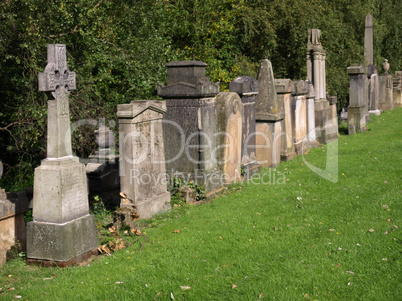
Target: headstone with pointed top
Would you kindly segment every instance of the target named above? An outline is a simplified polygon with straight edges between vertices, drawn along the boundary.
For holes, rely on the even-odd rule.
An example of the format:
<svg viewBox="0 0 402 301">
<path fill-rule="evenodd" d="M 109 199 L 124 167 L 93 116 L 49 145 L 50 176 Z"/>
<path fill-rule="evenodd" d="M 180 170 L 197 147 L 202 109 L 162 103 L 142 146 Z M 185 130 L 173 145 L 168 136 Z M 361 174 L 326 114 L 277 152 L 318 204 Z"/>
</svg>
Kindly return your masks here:
<svg viewBox="0 0 402 301">
<path fill-rule="evenodd" d="M 33 221 L 27 224 L 27 262 L 32 263 L 50 261 L 55 262 L 61 266 L 74 263 L 84 259 L 95 252 L 97 245 L 97 238 L 94 217 L 89 214 L 89 209 L 85 168 L 83 164 L 78 163 L 78 158 L 72 155 L 69 106 L 69 91 L 76 88 L 75 73 L 70 71 L 67 65 L 66 54 L 66 46 L 62 44 L 48 44 L 48 63 L 44 72 L 39 73 L 39 90 L 48 93 L 48 116 L 47 157 L 35 171 L 33 205 Z"/>
<path fill-rule="evenodd" d="M 263 59 L 260 63 L 257 79 L 259 83 L 259 92 L 256 98 L 256 151 L 257 163 L 263 166 L 273 167 L 278 165 L 280 161 L 281 149 L 281 142 L 282 122 L 285 117 L 283 105 L 280 100 L 278 100 L 272 65 L 268 59 Z"/>
</svg>

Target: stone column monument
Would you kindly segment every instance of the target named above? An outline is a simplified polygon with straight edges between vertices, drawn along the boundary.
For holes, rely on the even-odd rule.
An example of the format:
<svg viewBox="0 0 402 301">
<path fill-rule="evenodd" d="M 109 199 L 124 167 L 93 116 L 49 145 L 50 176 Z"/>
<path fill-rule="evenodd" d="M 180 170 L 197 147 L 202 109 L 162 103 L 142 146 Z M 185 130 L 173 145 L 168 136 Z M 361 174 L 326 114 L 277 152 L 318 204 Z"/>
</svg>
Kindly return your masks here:
<svg viewBox="0 0 402 301">
<path fill-rule="evenodd" d="M 66 59 L 66 46 L 62 44 L 48 44 L 47 49 L 47 55 L 48 63 L 44 71 L 39 74 L 39 90 L 47 93 L 49 98 L 48 109 L 47 158 L 41 162 L 41 166 L 35 169 L 33 207 L 33 221 L 27 224 L 27 262 L 30 263 L 51 261 L 60 266 L 75 263 L 89 256 L 95 252 L 97 245 L 97 238 L 94 217 L 89 214 L 89 209 L 85 168 L 83 164 L 78 163 L 78 158 L 72 155 L 69 107 L 69 91 L 76 88 L 75 73 L 69 70 Z"/>
<path fill-rule="evenodd" d="M 325 63 L 326 53 L 320 41 L 321 33 L 320 29 L 309 29 L 308 32 L 307 61 L 307 77 L 311 80 L 315 90 L 315 115 L 316 137 L 320 143 L 326 143 L 331 141 L 337 139 L 337 132 L 333 129 L 332 116 L 332 111 L 330 104 L 326 98 L 326 78 Z"/>
<path fill-rule="evenodd" d="M 367 14 L 365 20 L 365 43 L 364 47 L 365 47 L 364 55 L 366 63 L 366 66 L 371 65 L 373 65 L 373 18 L 371 14 Z"/>
</svg>

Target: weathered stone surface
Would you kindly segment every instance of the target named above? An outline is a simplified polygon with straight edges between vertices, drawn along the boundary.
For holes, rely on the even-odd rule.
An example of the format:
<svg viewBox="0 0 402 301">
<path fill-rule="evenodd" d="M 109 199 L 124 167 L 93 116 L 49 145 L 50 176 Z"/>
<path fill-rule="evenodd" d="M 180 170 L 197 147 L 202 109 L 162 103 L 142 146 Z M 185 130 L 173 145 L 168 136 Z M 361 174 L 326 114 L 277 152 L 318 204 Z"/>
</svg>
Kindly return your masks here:
<svg viewBox="0 0 402 301">
<path fill-rule="evenodd" d="M 307 77 L 312 81 L 315 91 L 315 97 L 316 101 L 323 100 L 326 98 L 326 92 L 325 63 L 326 53 L 323 49 L 320 41 L 321 35 L 321 31 L 318 29 L 309 29 L 308 32 L 307 58 Z"/>
<path fill-rule="evenodd" d="M 273 167 L 277 166 L 280 162 L 281 158 L 281 137 L 282 133 L 281 128 L 281 122 L 266 122 L 262 121 L 256 123 L 256 155 L 257 163 L 262 166 L 269 167 Z"/>
<path fill-rule="evenodd" d="M 259 83 L 255 78 L 247 76 L 241 76 L 232 81 L 229 86 L 230 88 L 230 92 L 235 92 L 240 95 L 243 105 L 244 111 L 242 131 L 242 146 L 241 155 L 242 159 L 241 161 L 243 170 L 247 174 L 251 173 L 255 170 L 257 170 L 256 153 L 256 138 L 255 134 L 256 130 L 256 115 L 255 102 L 258 92 Z"/>
<path fill-rule="evenodd" d="M 166 64 L 168 71 L 167 84 L 165 85 L 158 84 L 158 96 L 165 98 L 189 98 L 212 97 L 219 93 L 219 82 L 215 83 L 211 83 L 208 76 L 205 76 L 206 63 L 199 61 L 178 61 Z"/>
<path fill-rule="evenodd" d="M 312 147 L 317 147 L 318 145 L 318 141 L 316 141 L 315 117 L 314 105 L 315 91 L 311 81 L 307 80 L 306 82 L 308 83 L 309 88 L 309 92 L 306 97 L 307 97 L 307 130 L 308 140 L 311 148 Z"/>
<path fill-rule="evenodd" d="M 368 67 L 368 71 L 367 72 L 369 80 L 368 85 L 368 107 L 369 113 L 377 115 L 380 115 L 379 104 L 379 78 L 378 73 L 377 66 L 373 65 L 369 65 Z"/>
<path fill-rule="evenodd" d="M 120 207 L 131 207 L 135 206 L 141 218 L 149 218 L 159 211 L 164 211 L 170 209 L 170 194 L 167 190 L 164 146 L 162 120 L 166 109 L 165 101 L 159 101 L 143 100 L 141 101 L 133 101 L 129 104 L 124 104 L 118 105 L 117 111 L 117 115 L 119 119 L 120 143 L 120 180 L 121 192 L 125 193 L 128 199 L 132 200 L 132 204 L 126 204 L 122 201 Z"/>
<path fill-rule="evenodd" d="M 217 125 L 218 143 L 217 159 L 218 165 L 224 176 L 224 184 L 227 184 L 241 180 L 241 166 L 242 130 L 244 111 L 242 102 L 238 94 L 233 92 L 221 92 L 216 98 Z"/>
<path fill-rule="evenodd" d="M 365 18 L 365 39 L 364 46 L 365 48 L 364 55 L 366 63 L 366 67 L 368 65 L 372 65 L 373 63 L 373 18 L 371 14 L 367 14 Z"/>
<path fill-rule="evenodd" d="M 5 263 L 8 257 L 9 253 L 13 250 L 17 252 L 25 251 L 26 245 L 26 230 L 24 218 L 24 214 L 28 208 L 28 200 L 24 192 L 5 193 L 4 189 L 0 189 L 0 266 Z"/>
<path fill-rule="evenodd" d="M 387 73 L 382 74 L 384 75 L 379 76 L 379 107 L 380 111 L 393 110 L 394 106 L 393 95 L 393 83 L 392 76 Z"/>
<path fill-rule="evenodd" d="M 68 261 L 75 257 L 92 250 L 97 247 L 97 238 L 94 215 L 86 215 L 74 220 L 61 224 L 57 223 L 39 222 L 34 221 L 27 224 L 27 250 L 28 258 L 46 260 L 59 261 L 63 262 Z"/>
<path fill-rule="evenodd" d="M 281 114 L 279 104 L 277 99 L 277 95 L 275 85 L 275 81 L 271 62 L 267 59 L 265 59 L 260 62 L 260 65 L 257 78 L 259 83 L 259 92 L 256 98 L 256 120 L 272 120 L 276 114 Z"/>
<path fill-rule="evenodd" d="M 394 106 L 397 107 L 402 107 L 402 92 L 401 94 L 402 86 L 402 71 L 397 71 L 395 72 L 395 76 L 393 79 L 393 96 Z"/>
<path fill-rule="evenodd" d="M 291 107 L 292 129 L 292 133 L 294 141 L 294 147 L 297 154 L 300 154 L 307 150 L 308 146 L 307 133 L 307 99 L 306 97 L 309 91 L 308 82 L 304 81 L 293 81 L 294 85 L 294 90 L 292 94 L 291 101 Z"/>
<path fill-rule="evenodd" d="M 348 126 L 349 134 L 353 134 L 357 132 L 366 131 L 366 119 L 368 100 L 368 80 L 366 70 L 364 66 L 357 64 L 351 64 L 353 65 L 347 68 L 347 72 L 350 77 L 350 93 L 348 111 Z"/>
</svg>

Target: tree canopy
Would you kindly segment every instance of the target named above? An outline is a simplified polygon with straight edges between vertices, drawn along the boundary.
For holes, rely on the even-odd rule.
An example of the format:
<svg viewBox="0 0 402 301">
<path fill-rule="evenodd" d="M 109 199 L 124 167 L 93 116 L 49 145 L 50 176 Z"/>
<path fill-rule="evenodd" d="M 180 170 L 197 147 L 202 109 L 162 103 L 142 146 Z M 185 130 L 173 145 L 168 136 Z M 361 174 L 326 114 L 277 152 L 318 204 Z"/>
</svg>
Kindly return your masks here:
<svg viewBox="0 0 402 301">
<path fill-rule="evenodd" d="M 71 121 L 103 117 L 109 120 L 116 120 L 116 104 L 129 102 L 136 99 L 156 99 L 156 85 L 166 80 L 166 63 L 176 60 L 201 60 L 208 64 L 207 72 L 212 81 L 221 81 L 221 90 L 226 90 L 231 80 L 243 74 L 256 77 L 260 60 L 267 57 L 271 60 L 276 78 L 306 79 L 306 67 L 307 29 L 318 28 L 322 30 L 322 44 L 327 53 L 327 90 L 330 95 L 337 95 L 339 108 L 348 104 L 349 82 L 345 69 L 352 63 L 363 63 L 365 15 L 370 12 L 374 19 L 374 62 L 380 69 L 384 58 L 389 59 L 391 70 L 401 70 L 401 24 L 399 0 L 237 0 L 67 0 L 2 0 L 0 5 L 0 159 L 5 167 L 5 176 L 1 183 L 9 190 L 17 190 L 32 184 L 34 169 L 46 155 L 47 99 L 45 93 L 38 91 L 37 75 L 47 66 L 46 45 L 50 43 L 62 43 L 67 45 L 67 59 L 70 70 L 77 72 L 77 89 L 70 94 Z M 73 133 L 73 147 L 76 154 L 86 158 L 94 149 L 93 127 L 85 126 Z"/>
</svg>

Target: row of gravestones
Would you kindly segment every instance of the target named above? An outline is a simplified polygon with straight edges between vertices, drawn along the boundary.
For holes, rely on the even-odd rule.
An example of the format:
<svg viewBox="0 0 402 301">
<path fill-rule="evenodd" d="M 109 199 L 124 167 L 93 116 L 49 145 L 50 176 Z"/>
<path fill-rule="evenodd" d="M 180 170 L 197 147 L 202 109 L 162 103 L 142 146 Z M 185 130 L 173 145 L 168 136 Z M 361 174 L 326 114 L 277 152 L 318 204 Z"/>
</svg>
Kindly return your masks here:
<svg viewBox="0 0 402 301">
<path fill-rule="evenodd" d="M 373 65 L 373 18 L 369 13 L 365 19 L 365 55 L 366 65 L 354 64 L 347 68 L 347 72 L 350 77 L 350 94 L 348 110 L 347 114 L 348 126 L 348 133 L 351 134 L 358 132 L 367 131 L 366 123 L 370 118 L 370 114 L 380 115 L 380 111 L 392 110 L 396 107 L 402 107 L 401 87 L 402 71 L 396 71 L 393 78 L 388 72 L 390 65 L 387 59 L 384 60 L 383 67 L 384 73 L 379 75 L 377 66 Z"/>
<path fill-rule="evenodd" d="M 207 191 L 212 192 L 227 184 L 241 179 L 243 167 L 246 174 L 251 174 L 261 166 L 276 166 L 282 160 L 288 160 L 307 149 L 337 138 L 336 97 L 327 97 L 325 85 L 325 53 L 320 42 L 321 33 L 317 28 L 308 31 L 307 66 L 309 81 L 292 81 L 288 79 L 274 79 L 271 63 L 267 59 L 261 62 L 257 79 L 249 77 L 239 77 L 230 84 L 230 92 L 219 92 L 219 83 L 211 83 L 205 72 L 207 64 L 197 61 L 173 62 L 167 64 L 168 74 L 166 85 L 158 85 L 158 94 L 164 101 L 136 101 L 118 106 L 120 157 L 116 157 L 110 148 L 113 143 L 113 134 L 104 126 L 96 133 L 100 150 L 90 158 L 92 162 L 85 167 L 72 153 L 69 108 L 69 91 L 75 88 L 75 73 L 69 70 L 66 59 L 66 46 L 61 44 L 48 45 L 48 64 L 43 72 L 39 74 L 39 90 L 49 93 L 47 157 L 35 171 L 33 201 L 33 221 L 27 224 L 27 263 L 44 263 L 55 262 L 61 266 L 75 263 L 95 253 L 97 245 L 94 217 L 89 214 L 87 178 L 102 184 L 105 177 L 96 179 L 96 175 L 107 175 L 116 186 L 120 180 L 120 189 L 124 196 L 120 206 L 133 211 L 134 206 L 143 219 L 170 207 L 170 196 L 166 184 L 170 175 L 196 181 L 204 186 Z M 118 165 L 119 177 L 115 176 Z"/>
</svg>

